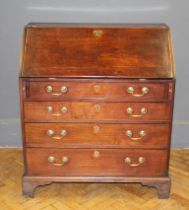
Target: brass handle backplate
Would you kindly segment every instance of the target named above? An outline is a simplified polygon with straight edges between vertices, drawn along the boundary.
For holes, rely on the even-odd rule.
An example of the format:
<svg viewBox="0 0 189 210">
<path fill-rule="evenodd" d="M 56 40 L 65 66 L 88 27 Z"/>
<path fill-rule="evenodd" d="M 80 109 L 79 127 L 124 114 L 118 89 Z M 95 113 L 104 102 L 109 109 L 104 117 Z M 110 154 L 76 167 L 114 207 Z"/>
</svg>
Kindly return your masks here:
<svg viewBox="0 0 189 210">
<path fill-rule="evenodd" d="M 60 96 L 64 93 L 67 93 L 68 89 L 68 87 L 66 86 L 61 86 L 60 91 L 61 92 L 53 92 L 53 87 L 51 85 L 47 85 L 49 86 L 46 86 L 46 91 L 47 93 L 51 93 L 52 96 Z"/>
<path fill-rule="evenodd" d="M 145 162 L 145 158 L 143 157 L 139 157 L 138 159 L 138 163 L 132 163 L 132 161 L 130 157 L 126 157 L 124 161 L 125 161 L 125 163 L 132 167 L 137 167 L 141 165 Z"/>
<path fill-rule="evenodd" d="M 63 113 L 67 113 L 68 112 L 68 108 L 64 106 L 61 108 L 61 112 Z"/>
<path fill-rule="evenodd" d="M 53 112 L 53 107 L 52 106 L 48 106 L 47 109 L 48 113 L 49 113 L 53 116 L 59 117 L 60 116 L 63 114 L 68 112 L 68 108 L 65 106 L 62 107 L 60 111 L 61 112 Z"/>
<path fill-rule="evenodd" d="M 140 137 L 133 137 L 133 133 L 132 130 L 127 130 L 126 132 L 126 136 L 128 136 L 131 140 L 135 141 L 140 140 L 146 135 L 146 132 L 143 130 L 139 131 L 139 133 Z"/>
<path fill-rule="evenodd" d="M 66 156 L 62 156 L 61 159 L 61 163 L 57 163 L 56 160 L 57 159 L 53 156 L 49 156 L 48 158 L 48 162 L 54 165 L 55 166 L 59 167 L 64 166 L 68 161 L 69 163 L 69 158 Z"/>
<path fill-rule="evenodd" d="M 141 92 L 141 94 L 137 94 L 133 93 L 135 92 L 135 89 L 132 87 L 128 87 L 127 92 L 133 96 L 136 97 L 141 97 L 148 93 L 149 93 L 149 88 L 147 87 L 142 87 Z"/>
<path fill-rule="evenodd" d="M 67 136 L 68 133 L 67 130 L 63 129 L 62 131 L 61 129 L 60 135 L 64 137 Z"/>
<path fill-rule="evenodd" d="M 132 117 L 141 117 L 147 113 L 148 112 L 147 108 L 143 107 L 140 109 L 140 114 L 133 114 L 134 112 L 133 108 L 129 107 L 127 109 L 127 113 Z"/>
</svg>

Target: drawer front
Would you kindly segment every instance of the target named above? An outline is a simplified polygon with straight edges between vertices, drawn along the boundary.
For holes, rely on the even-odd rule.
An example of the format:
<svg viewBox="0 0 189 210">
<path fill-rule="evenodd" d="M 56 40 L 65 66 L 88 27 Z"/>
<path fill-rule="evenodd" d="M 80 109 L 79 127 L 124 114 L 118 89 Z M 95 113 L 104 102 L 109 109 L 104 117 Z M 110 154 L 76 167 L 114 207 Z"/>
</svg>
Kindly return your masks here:
<svg viewBox="0 0 189 210">
<path fill-rule="evenodd" d="M 88 82 L 70 82 L 64 81 L 66 82 L 29 82 L 27 86 L 27 98 L 31 100 L 49 100 L 76 99 L 84 98 L 89 99 L 96 98 L 106 100 L 116 99 L 121 100 L 163 100 L 168 99 L 168 91 L 169 83 L 158 83 L 154 84 L 148 83 L 110 83 Z"/>
<path fill-rule="evenodd" d="M 36 146 L 56 147 L 75 146 L 92 146 L 96 145 L 108 147 L 112 147 L 119 146 L 139 148 L 159 148 L 168 147 L 169 143 L 169 139 L 170 129 L 169 124 L 99 124 L 88 123 L 90 124 L 80 123 L 82 124 L 75 123 L 25 123 L 25 137 L 27 145 Z"/>
<path fill-rule="evenodd" d="M 62 122 L 71 120 L 74 121 L 79 121 L 106 120 L 127 120 L 131 121 L 142 120 L 169 120 L 171 112 L 171 103 L 103 103 L 81 102 L 24 102 L 25 122 L 43 122 L 47 121 L 52 122 Z"/>
<path fill-rule="evenodd" d="M 91 149 L 37 149 L 31 148 L 26 150 L 26 160 L 28 168 L 27 175 L 60 176 L 126 176 L 149 176 L 167 176 L 167 163 L 168 155 L 167 150 L 146 150 L 114 149 L 97 149 L 99 150 Z"/>
</svg>

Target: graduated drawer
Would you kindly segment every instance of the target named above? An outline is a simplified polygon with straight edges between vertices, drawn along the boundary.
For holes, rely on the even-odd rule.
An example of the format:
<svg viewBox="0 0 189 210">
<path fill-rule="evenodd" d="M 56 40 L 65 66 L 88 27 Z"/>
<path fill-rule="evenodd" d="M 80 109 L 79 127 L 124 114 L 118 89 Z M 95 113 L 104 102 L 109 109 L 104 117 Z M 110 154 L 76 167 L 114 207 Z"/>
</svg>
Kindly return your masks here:
<svg viewBox="0 0 189 210">
<path fill-rule="evenodd" d="M 27 98 L 31 100 L 60 100 L 65 99 L 63 100 L 72 99 L 92 99 L 94 98 L 110 100 L 112 99 L 125 100 L 164 100 L 169 99 L 169 82 L 155 83 L 133 82 L 96 82 L 92 80 L 89 82 L 77 81 L 73 81 L 67 82 L 69 81 L 59 82 L 38 82 L 32 81 L 27 83 Z"/>
<path fill-rule="evenodd" d="M 81 146 L 92 146 L 96 145 L 108 147 L 116 147 L 149 148 L 163 148 L 168 147 L 169 143 L 170 129 L 169 124 L 106 124 L 80 123 L 82 124 L 76 123 L 25 123 L 25 136 L 26 144 L 32 146 L 41 147 L 58 147 L 56 148 L 74 146 L 72 147 Z"/>
<path fill-rule="evenodd" d="M 150 177 L 155 176 L 163 176 L 167 175 L 167 167 L 168 155 L 167 150 L 161 150 L 119 149 L 41 149 L 27 148 L 26 151 L 27 175 L 58 176 L 136 176 L 146 176 Z"/>
<path fill-rule="evenodd" d="M 142 120 L 169 120 L 171 115 L 171 103 L 109 103 L 111 102 L 105 103 L 101 102 L 97 103 L 87 102 L 24 102 L 24 114 L 26 122 L 54 122 L 75 121 L 81 121 L 110 120 L 127 120 L 131 121 Z"/>
</svg>

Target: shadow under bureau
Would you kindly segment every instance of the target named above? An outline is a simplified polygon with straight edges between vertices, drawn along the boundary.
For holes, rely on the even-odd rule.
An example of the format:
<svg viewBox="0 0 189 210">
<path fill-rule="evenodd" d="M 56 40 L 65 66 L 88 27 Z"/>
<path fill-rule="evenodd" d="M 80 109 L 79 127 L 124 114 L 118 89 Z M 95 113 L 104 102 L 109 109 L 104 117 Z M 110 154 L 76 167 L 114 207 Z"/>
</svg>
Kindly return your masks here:
<svg viewBox="0 0 189 210">
<path fill-rule="evenodd" d="M 32 197 L 36 187 L 54 182 L 109 182 L 138 183 L 156 187 L 160 198 L 167 198 L 170 192 L 169 161 L 171 137 L 173 108 L 175 79 L 173 53 L 169 28 L 165 24 L 142 25 L 138 24 L 132 25 L 110 25 L 100 24 L 96 25 L 78 24 L 31 24 L 25 27 L 21 60 L 21 69 L 19 78 L 20 88 L 20 100 L 24 156 L 25 173 L 23 177 L 23 194 Z"/>
</svg>

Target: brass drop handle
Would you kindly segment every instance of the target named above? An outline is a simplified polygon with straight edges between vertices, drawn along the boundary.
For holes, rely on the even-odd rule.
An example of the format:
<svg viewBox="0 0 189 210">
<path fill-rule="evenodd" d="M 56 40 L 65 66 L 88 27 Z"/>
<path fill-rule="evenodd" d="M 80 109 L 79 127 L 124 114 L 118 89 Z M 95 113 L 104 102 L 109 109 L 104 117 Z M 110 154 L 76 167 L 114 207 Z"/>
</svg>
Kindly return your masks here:
<svg viewBox="0 0 189 210">
<path fill-rule="evenodd" d="M 139 131 L 139 133 L 140 137 L 133 137 L 133 133 L 132 130 L 127 130 L 126 132 L 126 136 L 130 137 L 131 140 L 136 141 L 141 140 L 146 134 L 147 133 L 143 130 Z"/>
<path fill-rule="evenodd" d="M 67 136 L 68 133 L 67 130 L 63 129 L 62 131 L 61 129 L 60 136 L 52 136 L 56 133 L 52 130 L 50 129 L 48 130 L 47 131 L 47 135 L 51 137 L 52 137 L 53 140 L 59 140 L 66 136 Z"/>
<path fill-rule="evenodd" d="M 132 161 L 130 157 L 126 157 L 124 161 L 125 161 L 125 163 L 132 167 L 137 167 L 141 165 L 145 162 L 145 158 L 143 157 L 139 157 L 138 159 L 138 163 L 132 163 Z"/>
<path fill-rule="evenodd" d="M 127 113 L 132 117 L 141 117 L 147 113 L 148 112 L 147 108 L 143 107 L 140 109 L 140 114 L 133 114 L 134 112 L 133 108 L 129 107 L 127 109 Z"/>
<path fill-rule="evenodd" d="M 136 97 L 141 97 L 148 93 L 149 92 L 149 88 L 147 87 L 142 87 L 141 92 L 143 93 L 139 94 L 135 94 L 134 91 L 135 93 L 135 89 L 132 87 L 128 87 L 127 92 L 133 96 Z"/>
<path fill-rule="evenodd" d="M 68 89 L 68 87 L 66 86 L 61 86 L 60 91 L 60 93 L 54 93 L 53 91 L 53 87 L 50 85 L 49 84 L 46 88 L 46 92 L 49 93 L 51 93 L 52 96 L 60 96 L 64 93 L 67 93 Z"/>
<path fill-rule="evenodd" d="M 61 159 L 61 163 L 56 163 L 56 158 L 53 156 L 49 156 L 48 158 L 48 162 L 54 165 L 55 166 L 59 167 L 64 166 L 68 161 L 69 163 L 69 158 L 66 156 L 62 156 Z"/>
<path fill-rule="evenodd" d="M 62 112 L 57 112 L 53 113 L 53 107 L 52 106 L 48 106 L 47 109 L 48 113 L 51 113 L 52 116 L 56 116 L 57 117 L 62 115 L 63 114 L 68 112 L 68 108 L 65 106 L 62 107 L 60 111 Z"/>
</svg>

